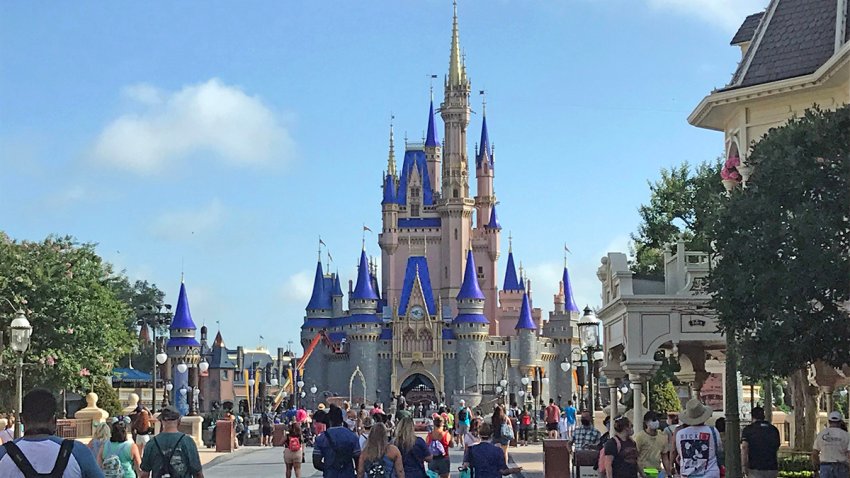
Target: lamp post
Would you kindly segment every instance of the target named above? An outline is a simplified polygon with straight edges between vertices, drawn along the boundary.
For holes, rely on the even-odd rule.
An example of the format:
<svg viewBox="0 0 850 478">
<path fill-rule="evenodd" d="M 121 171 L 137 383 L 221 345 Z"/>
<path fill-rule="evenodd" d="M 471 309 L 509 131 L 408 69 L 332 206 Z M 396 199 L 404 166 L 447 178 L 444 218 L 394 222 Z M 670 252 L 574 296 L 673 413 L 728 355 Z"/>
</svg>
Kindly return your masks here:
<svg viewBox="0 0 850 478">
<path fill-rule="evenodd" d="M 292 388 L 292 403 L 294 404 L 296 399 L 295 386 L 294 382 L 295 378 L 295 362 L 292 351 L 288 349 L 281 358 L 282 363 L 284 368 L 289 367 L 291 371 L 291 379 L 289 380 L 289 384 Z"/>
<path fill-rule="evenodd" d="M 158 304 L 154 305 L 140 306 L 138 309 L 138 315 L 137 324 L 142 327 L 148 326 L 151 328 L 153 349 L 155 356 L 155 362 L 152 368 L 152 379 L 151 390 L 152 394 L 151 401 L 151 412 L 155 411 L 156 405 L 157 364 L 162 365 L 166 362 L 168 356 L 161 351 L 157 354 L 157 330 L 161 327 L 169 325 L 172 319 L 171 310 L 172 306 L 169 304 Z M 161 360 L 162 356 L 166 358 Z"/>
<path fill-rule="evenodd" d="M 310 389 L 311 397 L 311 409 L 315 409 L 316 403 L 316 398 L 315 396 L 318 390 L 316 386 L 312 385 Z"/>
<path fill-rule="evenodd" d="M 599 339 L 599 328 L 600 322 L 592 311 L 589 306 L 586 306 L 582 317 L 578 324 L 579 333 L 581 345 L 585 352 L 587 359 L 588 378 L 587 382 L 588 386 L 588 393 L 589 409 L 593 412 L 596 408 L 596 401 L 594 397 L 593 384 L 594 372 L 596 361 L 601 359 L 604 356 L 601 350 Z"/>
<path fill-rule="evenodd" d="M 11 323 L 11 341 L 10 345 L 13 351 L 18 354 L 18 360 L 16 368 L 16 419 L 14 435 L 15 438 L 21 438 L 21 433 L 22 387 L 23 359 L 26 351 L 29 347 L 32 333 L 32 327 L 25 315 L 22 309 L 18 309 L 14 318 Z"/>
</svg>

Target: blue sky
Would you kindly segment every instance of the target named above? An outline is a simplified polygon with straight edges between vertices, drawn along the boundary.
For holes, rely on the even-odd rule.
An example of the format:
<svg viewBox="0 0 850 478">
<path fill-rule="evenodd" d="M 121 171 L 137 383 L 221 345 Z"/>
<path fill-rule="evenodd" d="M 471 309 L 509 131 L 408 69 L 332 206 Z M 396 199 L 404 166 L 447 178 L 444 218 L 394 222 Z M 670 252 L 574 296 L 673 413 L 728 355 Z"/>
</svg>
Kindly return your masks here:
<svg viewBox="0 0 850 478">
<path fill-rule="evenodd" d="M 53 232 L 99 243 L 98 252 L 133 278 L 152 280 L 175 301 L 183 269 L 195 322 L 221 328 L 228 345 L 255 346 L 263 335 L 267 346 L 275 347 L 297 339 L 314 269 L 318 235 L 328 244 L 343 280 L 354 278 L 362 224 L 380 230 L 380 175 L 386 164 L 389 117 L 395 115 L 396 139 L 420 140 L 427 123 L 429 74 L 440 75 L 434 92 L 439 102 L 449 54 L 452 3 L 446 0 L 357 2 L 85 2 L 41 4 L 21 1 L 0 3 L 0 228 L 18 239 L 40 239 Z M 638 222 L 637 207 L 648 199 L 647 180 L 655 179 L 661 167 L 716 158 L 722 152 L 722 134 L 689 127 L 685 118 L 705 94 L 729 80 L 741 53 L 727 44 L 742 18 L 765 7 L 767 0 L 463 0 L 459 6 L 461 41 L 474 91 L 487 89 L 490 137 L 496 147 L 496 191 L 501 221 L 532 281 L 536 306 L 549 311 L 562 265 L 562 244 L 571 246 L 570 266 L 579 305 L 600 303 L 595 271 L 605 251 L 625 251 Z M 377 237 L 367 237 L 367 252 L 378 255 Z M 480 114 L 470 124 L 471 139 L 480 133 Z"/>
</svg>

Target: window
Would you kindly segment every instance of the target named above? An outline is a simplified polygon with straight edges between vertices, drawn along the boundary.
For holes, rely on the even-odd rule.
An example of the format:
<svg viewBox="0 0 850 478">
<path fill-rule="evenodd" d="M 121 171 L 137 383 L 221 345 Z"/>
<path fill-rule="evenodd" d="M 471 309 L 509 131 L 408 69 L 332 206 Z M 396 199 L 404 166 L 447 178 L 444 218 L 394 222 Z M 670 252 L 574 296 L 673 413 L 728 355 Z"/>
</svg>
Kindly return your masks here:
<svg viewBox="0 0 850 478">
<path fill-rule="evenodd" d="M 411 211 L 410 213 L 411 217 L 419 217 L 420 214 L 419 209 L 419 204 L 411 204 Z"/>
<path fill-rule="evenodd" d="M 457 188 L 453 189 L 453 198 L 459 198 L 459 192 Z"/>
<path fill-rule="evenodd" d="M 458 240 L 458 230 L 456 227 L 454 230 L 454 240 Z"/>
<path fill-rule="evenodd" d="M 228 375 L 228 371 L 226 370 L 222 370 L 221 373 L 221 379 L 225 381 L 229 380 Z"/>
<path fill-rule="evenodd" d="M 243 372 L 237 371 L 235 372 L 234 373 L 234 381 L 240 382 L 243 380 L 242 373 Z"/>
</svg>

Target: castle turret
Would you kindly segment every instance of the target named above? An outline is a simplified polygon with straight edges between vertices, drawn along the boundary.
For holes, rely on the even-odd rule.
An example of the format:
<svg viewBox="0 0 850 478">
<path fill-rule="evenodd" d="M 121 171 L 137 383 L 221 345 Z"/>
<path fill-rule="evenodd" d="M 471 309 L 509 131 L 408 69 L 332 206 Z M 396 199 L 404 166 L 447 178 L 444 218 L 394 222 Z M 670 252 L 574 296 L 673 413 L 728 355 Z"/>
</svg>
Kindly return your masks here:
<svg viewBox="0 0 850 478">
<path fill-rule="evenodd" d="M 493 151 L 491 150 L 487 126 L 486 109 L 483 109 L 483 114 L 481 134 L 479 149 L 476 155 L 476 169 L 477 187 L 475 200 L 476 212 L 476 223 L 478 228 L 484 228 L 488 223 L 491 216 L 491 210 L 496 202 L 493 183 L 494 177 L 493 165 L 494 167 Z"/>
<path fill-rule="evenodd" d="M 185 283 L 181 282 L 178 300 L 170 328 L 170 337 L 167 343 L 167 354 L 169 358 L 170 370 L 174 386 L 173 390 L 177 391 L 184 387 L 197 386 L 197 370 L 194 366 L 200 361 L 200 343 L 195 339 L 196 327 L 191 315 Z M 180 372 L 179 364 L 184 364 L 188 367 L 186 371 Z"/>
<path fill-rule="evenodd" d="M 433 100 L 432 94 L 429 109 L 428 123 L 426 136 L 424 144 L 424 148 L 429 175 L 434 192 L 439 194 L 440 190 L 441 154 L 441 144 L 440 144 L 435 123 L 435 118 Z"/>
<path fill-rule="evenodd" d="M 333 275 L 333 289 L 331 295 L 332 299 L 332 303 L 333 317 L 339 317 L 343 315 L 343 292 L 341 288 L 341 285 L 338 272 Z"/>
<path fill-rule="evenodd" d="M 374 314 L 377 308 L 378 296 L 373 288 L 372 277 L 366 255 L 365 249 L 362 249 L 361 254 L 356 285 L 349 298 L 349 308 L 352 315 L 359 314 Z"/>
<path fill-rule="evenodd" d="M 523 295 L 521 308 L 518 321 L 515 327 L 519 344 L 520 371 L 524 375 L 528 375 L 532 368 L 536 366 L 538 357 L 537 342 L 538 335 L 536 326 L 532 317 L 532 311 L 530 301 L 527 293 Z"/>
<path fill-rule="evenodd" d="M 478 375 L 486 356 L 489 333 L 489 321 L 484 313 L 485 303 L 485 295 L 479 286 L 473 254 L 470 249 L 467 254 L 464 279 L 456 299 L 458 312 L 452 323 L 457 343 L 457 357 L 456 364 L 458 368 L 457 375 L 459 388 L 466 390 L 480 382 L 483 378 Z"/>
<path fill-rule="evenodd" d="M 332 295 L 333 291 L 332 287 L 326 287 L 326 282 L 323 271 L 320 257 L 317 263 L 311 298 L 306 308 L 306 317 L 303 327 L 325 327 L 329 325 L 329 320 L 332 316 L 333 310 L 333 304 Z"/>
<path fill-rule="evenodd" d="M 548 374 L 550 378 L 549 390 L 550 396 L 572 397 L 573 391 L 573 383 L 571 379 L 571 374 L 564 373 L 560 368 L 560 364 L 571 359 L 571 352 L 574 340 L 574 335 L 577 331 L 576 325 L 581 315 L 574 298 L 568 270 L 565 263 L 563 277 L 559 284 L 559 290 L 555 297 L 555 310 L 549 313 L 549 319 L 543 327 L 543 335 L 551 340 L 557 355 L 556 360 L 549 362 L 550 368 Z"/>
</svg>

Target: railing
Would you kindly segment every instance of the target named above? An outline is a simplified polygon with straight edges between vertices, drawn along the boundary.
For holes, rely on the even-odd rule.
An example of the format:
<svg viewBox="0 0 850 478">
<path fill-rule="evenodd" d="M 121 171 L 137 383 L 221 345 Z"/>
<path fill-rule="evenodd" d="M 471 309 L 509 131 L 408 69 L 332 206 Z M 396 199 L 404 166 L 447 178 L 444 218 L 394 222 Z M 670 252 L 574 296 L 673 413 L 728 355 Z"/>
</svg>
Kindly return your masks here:
<svg viewBox="0 0 850 478">
<path fill-rule="evenodd" d="M 92 428 L 93 424 L 91 419 L 59 419 L 57 422 L 57 435 L 62 438 L 69 438 L 73 439 L 93 436 L 92 435 Z"/>
</svg>

